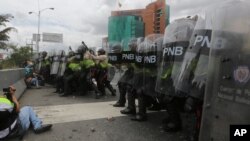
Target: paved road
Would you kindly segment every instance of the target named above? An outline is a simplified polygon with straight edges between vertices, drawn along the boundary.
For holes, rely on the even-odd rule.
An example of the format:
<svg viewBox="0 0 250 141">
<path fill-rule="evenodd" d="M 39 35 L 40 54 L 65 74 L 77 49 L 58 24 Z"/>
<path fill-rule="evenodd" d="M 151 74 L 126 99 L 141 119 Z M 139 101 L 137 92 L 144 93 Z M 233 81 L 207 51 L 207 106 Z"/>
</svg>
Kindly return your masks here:
<svg viewBox="0 0 250 141">
<path fill-rule="evenodd" d="M 41 89 L 30 89 L 25 92 L 20 101 L 22 106 L 29 105 L 33 106 L 39 117 L 46 123 L 52 123 L 53 127 L 51 131 L 38 135 L 34 134 L 32 130 L 30 130 L 23 140 L 26 141 L 167 141 L 181 141 L 186 140 L 185 137 L 189 134 L 192 127 L 188 124 L 184 124 L 184 131 L 176 133 L 166 133 L 161 130 L 161 121 L 165 114 L 164 111 L 160 112 L 153 112 L 148 114 L 149 118 L 148 122 L 135 122 L 130 120 L 130 117 L 121 115 L 119 111 L 124 108 L 115 108 L 111 105 L 117 100 L 118 96 L 114 97 L 109 95 L 100 99 L 94 99 L 94 94 L 89 94 L 85 96 L 77 96 L 59 97 L 57 94 L 53 93 L 54 89 L 50 86 L 46 86 Z M 191 118 L 185 122 L 188 123 L 193 122 Z"/>
</svg>

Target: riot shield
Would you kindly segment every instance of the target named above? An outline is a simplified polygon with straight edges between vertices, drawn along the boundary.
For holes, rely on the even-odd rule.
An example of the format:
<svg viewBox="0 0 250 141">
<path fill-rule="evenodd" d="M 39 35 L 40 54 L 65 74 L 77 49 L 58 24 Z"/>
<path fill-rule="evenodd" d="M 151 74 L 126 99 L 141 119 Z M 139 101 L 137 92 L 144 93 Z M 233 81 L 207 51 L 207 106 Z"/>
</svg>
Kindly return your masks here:
<svg viewBox="0 0 250 141">
<path fill-rule="evenodd" d="M 139 38 L 132 38 L 128 39 L 124 39 L 122 42 L 122 46 L 121 59 L 122 64 L 121 71 L 124 72 L 121 77 L 119 81 L 119 83 L 121 83 L 133 85 L 133 81 L 132 80 L 134 73 L 134 69 L 132 65 L 133 62 L 134 64 L 135 58 L 135 54 L 137 46 L 137 40 L 139 40 Z"/>
<path fill-rule="evenodd" d="M 58 55 L 57 54 L 55 50 L 53 50 L 49 52 L 48 53 L 47 57 L 49 58 L 47 58 L 51 64 L 52 64 L 54 57 L 54 56 Z"/>
<path fill-rule="evenodd" d="M 53 61 L 51 66 L 51 70 L 50 74 L 53 75 L 57 74 L 58 73 L 60 64 L 62 51 L 58 51 L 52 56 L 53 58 L 52 59 Z"/>
<path fill-rule="evenodd" d="M 202 100 L 203 98 L 205 84 L 207 76 L 208 58 L 209 53 L 209 49 L 211 46 L 211 27 L 209 22 L 209 17 L 207 16 L 198 16 L 198 19 L 193 33 L 191 37 L 189 46 L 184 56 L 183 62 L 179 70 L 179 72 L 177 72 L 176 81 L 174 81 L 174 86 L 177 91 L 181 91 L 183 95 L 176 95 L 179 96 L 187 96 L 183 94 L 188 94 L 194 97 Z"/>
<path fill-rule="evenodd" d="M 134 89 L 142 89 L 144 84 L 143 83 L 143 69 L 144 61 L 143 63 L 144 56 L 144 52 L 145 44 L 144 39 L 141 39 L 137 46 L 135 56 L 135 61 L 132 65 L 134 70 L 134 74 L 133 77 L 132 82 Z"/>
<path fill-rule="evenodd" d="M 213 18 L 211 45 L 208 69 L 208 78 L 205 91 L 205 95 L 201 128 L 199 140 L 202 141 L 230 141 L 230 136 L 234 137 L 235 133 L 239 137 L 232 125 L 245 125 L 250 123 L 250 95 L 249 91 L 250 81 L 249 83 L 250 75 L 249 71 L 250 43 L 250 31 L 249 27 L 250 19 L 250 3 L 245 1 L 226 1 L 224 4 L 217 6 L 211 14 Z M 232 132 L 230 134 L 230 127 Z M 239 138 L 235 140 L 240 140 Z"/>
<path fill-rule="evenodd" d="M 136 51 L 138 46 L 143 40 L 142 36 L 137 38 L 131 38 L 128 42 L 128 48 L 127 50 L 122 52 L 122 62 L 127 64 L 128 69 L 128 73 L 126 81 L 126 83 L 130 85 L 131 86 L 133 86 L 134 85 L 135 67 Z"/>
<path fill-rule="evenodd" d="M 144 89 L 143 87 L 144 93 L 144 94 L 155 97 L 157 96 L 157 93 L 155 91 L 156 82 L 158 71 L 157 65 L 158 67 L 159 65 L 157 64 L 161 62 L 163 48 L 162 47 L 163 39 L 163 35 L 161 34 L 152 34 L 145 37 L 144 43 L 145 47 L 143 48 L 144 52 L 143 63 L 143 83 Z"/>
<path fill-rule="evenodd" d="M 39 51 L 38 56 L 36 59 L 35 66 L 35 70 L 38 72 L 40 72 L 41 67 L 42 63 L 42 53 L 40 52 Z"/>
<path fill-rule="evenodd" d="M 167 28 L 166 28 L 163 41 L 163 53 L 162 62 L 160 63 L 158 77 L 157 75 L 156 91 L 163 94 L 170 95 L 176 95 L 174 86 L 172 85 L 176 82 L 176 77 L 180 69 L 183 58 L 186 51 L 189 45 L 189 40 L 192 34 L 196 22 L 196 18 L 184 18 L 173 21 Z"/>
<path fill-rule="evenodd" d="M 121 77 L 121 55 L 122 47 L 120 42 L 110 42 L 109 45 L 108 52 L 107 50 L 108 54 L 108 60 L 109 64 L 113 65 L 109 67 L 108 70 L 107 79 L 113 84 L 117 84 L 119 80 Z"/>
<path fill-rule="evenodd" d="M 60 60 L 59 69 L 57 75 L 59 76 L 63 76 L 66 68 L 67 61 L 67 57 L 64 51 L 63 50 L 61 51 Z"/>
</svg>

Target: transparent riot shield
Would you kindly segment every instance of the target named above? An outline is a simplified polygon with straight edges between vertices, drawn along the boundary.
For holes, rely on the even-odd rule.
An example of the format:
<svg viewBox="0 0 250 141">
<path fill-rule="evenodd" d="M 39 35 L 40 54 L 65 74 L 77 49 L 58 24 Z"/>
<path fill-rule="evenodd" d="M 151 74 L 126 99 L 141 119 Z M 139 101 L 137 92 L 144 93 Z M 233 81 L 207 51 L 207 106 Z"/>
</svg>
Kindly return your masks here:
<svg viewBox="0 0 250 141">
<path fill-rule="evenodd" d="M 121 77 L 119 81 L 119 83 L 128 84 L 133 85 L 133 81 L 132 80 L 134 73 L 134 69 L 132 65 L 134 63 L 135 59 L 135 54 L 137 46 L 137 40 L 139 40 L 139 38 L 130 38 L 128 39 L 124 39 L 122 42 L 121 63 L 122 62 L 121 66 L 121 71 L 124 72 Z"/>
<path fill-rule="evenodd" d="M 59 76 L 63 76 L 66 69 L 67 59 L 66 53 L 62 50 L 61 52 L 60 59 L 59 69 L 57 75 Z"/>
<path fill-rule="evenodd" d="M 144 94 L 155 97 L 157 96 L 157 93 L 155 91 L 156 81 L 158 72 L 158 68 L 160 61 L 161 63 L 162 55 L 163 48 L 162 47 L 163 39 L 163 35 L 161 34 L 152 34 L 145 37 L 144 43 L 145 47 L 143 48 L 144 52 L 143 66 L 143 78 Z"/>
<path fill-rule="evenodd" d="M 36 58 L 36 67 L 35 68 L 37 72 L 41 72 L 40 71 L 42 64 L 42 54 L 40 51 L 38 54 L 38 58 Z"/>
<path fill-rule="evenodd" d="M 230 136 L 234 136 L 236 130 L 233 130 L 232 125 L 245 125 L 250 123 L 250 81 L 249 83 L 250 75 L 250 70 L 249 72 L 250 65 L 249 61 L 250 55 L 250 13 L 250 3 L 246 1 L 228 1 L 220 5 L 216 6 L 211 14 L 213 18 L 212 35 L 208 69 L 208 78 L 206 86 L 201 127 L 199 141 L 230 141 Z M 232 133 L 229 132 L 231 128 Z"/>
<path fill-rule="evenodd" d="M 146 43 L 145 45 L 144 39 L 141 39 L 141 41 L 138 45 L 136 49 L 135 57 L 135 61 L 132 65 L 134 69 L 134 73 L 132 81 L 133 87 L 138 90 L 138 89 L 142 89 L 144 84 L 143 81 L 143 69 L 144 61 L 143 63 L 144 55 L 144 51 L 146 50 L 144 50 Z"/>
<path fill-rule="evenodd" d="M 57 74 L 58 73 L 60 64 L 62 51 L 57 51 L 52 57 L 51 71 L 50 74 L 53 75 Z"/>
<path fill-rule="evenodd" d="M 177 91 L 181 91 L 183 95 L 177 95 L 180 96 L 187 96 L 183 94 L 186 94 L 192 95 L 192 97 L 203 99 L 205 84 L 207 76 L 208 60 L 209 50 L 211 46 L 211 26 L 209 22 L 209 17 L 205 16 L 197 16 L 198 19 L 193 33 L 191 37 L 189 46 L 184 56 L 183 62 L 176 77 L 176 81 L 174 81 L 174 86 Z"/>
<path fill-rule="evenodd" d="M 127 75 L 128 73 L 127 78 L 125 82 L 131 86 L 135 85 L 134 84 L 134 76 L 136 67 L 135 66 L 136 52 L 139 44 L 143 41 L 143 38 L 141 37 L 137 37 L 139 38 L 131 38 L 128 42 L 128 49 L 122 52 L 122 62 L 127 64 L 127 68 L 128 68 L 127 73 Z"/>
<path fill-rule="evenodd" d="M 116 85 L 121 77 L 121 57 L 122 47 L 120 42 L 110 42 L 109 45 L 108 52 L 107 50 L 108 54 L 108 60 L 109 64 L 113 65 L 111 66 L 109 66 L 108 71 L 107 78 L 112 84 Z"/>
<path fill-rule="evenodd" d="M 50 60 L 48 61 L 52 63 L 54 58 L 55 55 L 56 57 L 57 53 L 55 50 L 51 50 L 53 51 L 48 52 L 47 56 L 48 58 L 46 59 Z"/>
<path fill-rule="evenodd" d="M 163 41 L 163 55 L 162 60 L 160 64 L 157 79 L 156 88 L 155 88 L 157 92 L 168 95 L 176 95 L 175 90 L 173 86 L 176 80 L 176 77 L 180 70 L 184 55 L 189 45 L 189 41 L 196 23 L 196 18 L 184 18 L 173 21 L 167 28 L 166 28 Z"/>
</svg>

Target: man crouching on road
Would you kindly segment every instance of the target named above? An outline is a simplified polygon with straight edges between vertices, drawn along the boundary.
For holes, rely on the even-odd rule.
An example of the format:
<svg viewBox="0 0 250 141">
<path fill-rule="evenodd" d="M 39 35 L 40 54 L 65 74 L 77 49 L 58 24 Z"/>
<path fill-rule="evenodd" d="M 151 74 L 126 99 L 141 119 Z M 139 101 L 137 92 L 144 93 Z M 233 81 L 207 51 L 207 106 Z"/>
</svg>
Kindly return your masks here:
<svg viewBox="0 0 250 141">
<path fill-rule="evenodd" d="M 20 110 L 20 105 L 15 96 L 15 92 L 16 90 L 13 85 L 8 88 L 3 88 L 4 94 L 6 96 L 0 96 L 0 141 L 4 140 L 8 138 L 17 137 L 19 137 L 19 139 L 23 139 L 22 138 L 31 125 L 32 125 L 33 128 L 35 133 L 41 133 L 49 130 L 52 126 L 52 124 L 42 125 L 42 121 L 37 117 L 35 112 L 33 111 L 32 107 L 28 106 L 22 107 Z"/>
</svg>

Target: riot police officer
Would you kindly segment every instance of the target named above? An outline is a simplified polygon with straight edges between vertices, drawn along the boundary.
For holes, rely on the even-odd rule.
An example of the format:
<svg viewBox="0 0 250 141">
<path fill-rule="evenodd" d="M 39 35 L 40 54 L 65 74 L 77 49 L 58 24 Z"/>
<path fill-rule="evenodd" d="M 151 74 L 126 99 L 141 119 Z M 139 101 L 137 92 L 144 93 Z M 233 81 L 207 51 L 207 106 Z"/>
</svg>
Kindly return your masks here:
<svg viewBox="0 0 250 141">
<path fill-rule="evenodd" d="M 131 70 L 131 76 L 130 81 L 127 82 L 127 87 L 125 93 L 127 93 L 128 105 L 126 108 L 120 111 L 123 114 L 132 115 L 136 115 L 136 110 L 135 101 L 136 97 L 138 97 L 137 93 L 137 89 L 139 91 L 142 89 L 143 85 L 143 51 L 142 53 L 144 45 L 143 38 L 137 38 L 135 39 L 131 39 L 131 41 L 129 43 L 129 48 L 131 51 L 130 56 L 134 56 L 134 60 L 130 60 L 131 62 L 132 63 L 128 66 Z M 142 120 L 146 120 L 146 116 L 139 116 L 142 117 L 138 120 L 144 121 Z M 130 54 L 125 52 L 125 53 L 122 54 Z"/>
<path fill-rule="evenodd" d="M 61 62 L 61 58 L 63 57 L 64 52 L 65 51 L 61 50 L 56 52 L 52 55 L 54 56 L 51 56 L 51 65 L 50 76 L 52 84 L 55 84 L 55 82 L 57 78 L 57 76 Z"/>
<path fill-rule="evenodd" d="M 161 63 L 162 53 L 162 49 L 163 35 L 159 34 L 151 34 L 153 35 L 149 35 L 144 39 L 144 43 L 141 49 L 143 53 L 143 73 L 142 71 L 143 79 L 143 86 L 140 91 L 137 91 L 138 97 L 138 104 L 139 110 L 138 114 L 131 120 L 139 121 L 143 121 L 147 119 L 146 108 L 151 106 L 153 103 L 154 107 L 158 107 L 155 105 L 160 105 L 155 100 L 159 95 L 155 90 L 156 81 L 158 69 L 157 71 L 157 63 Z"/>
<path fill-rule="evenodd" d="M 189 44 L 189 40 L 193 32 L 194 27 L 196 23 L 196 18 L 182 18 L 174 21 L 165 29 L 164 41 L 163 42 L 164 47 L 163 52 L 163 57 L 161 65 L 162 65 L 157 77 L 156 90 L 158 92 L 166 95 L 164 99 L 167 111 L 168 116 L 163 120 L 163 127 L 164 131 L 171 132 L 175 132 L 181 130 L 182 126 L 182 121 L 180 115 L 180 113 L 183 109 L 185 98 L 186 93 L 181 92 L 175 90 L 174 85 L 176 82 L 176 76 L 180 70 L 180 67 L 182 63 L 184 54 Z"/>
<path fill-rule="evenodd" d="M 202 109 L 204 94 L 205 90 L 205 86 L 207 78 L 208 62 L 209 50 L 211 46 L 211 33 L 212 33 L 209 21 L 211 20 L 207 17 L 201 16 L 197 16 L 198 19 L 193 33 L 191 37 L 189 46 L 184 56 L 183 62 L 181 66 L 180 70 L 176 77 L 176 82 L 174 86 L 176 90 L 188 94 L 185 95 L 186 99 L 184 107 L 184 110 L 189 113 L 195 113 L 196 118 L 195 129 L 194 134 L 192 138 L 198 140 L 198 135 L 200 126 Z"/>
<path fill-rule="evenodd" d="M 63 93 L 64 89 L 63 91 L 63 77 L 66 67 L 67 61 L 67 57 L 64 51 L 62 50 L 60 54 L 60 57 L 58 58 L 59 62 L 58 69 L 56 76 L 55 81 L 56 90 L 55 93 Z M 71 57 L 70 54 L 69 57 Z M 71 54 L 73 53 L 68 53 Z"/>
<path fill-rule="evenodd" d="M 108 62 L 112 65 L 108 70 L 108 79 L 111 83 L 111 81 L 117 85 L 118 85 L 119 94 L 119 98 L 117 102 L 112 106 L 117 107 L 124 107 L 124 106 L 126 102 L 126 96 L 125 87 L 122 86 L 119 81 L 122 75 L 121 72 L 121 63 L 122 65 L 121 59 L 121 55 L 122 47 L 120 42 L 111 42 L 109 43 L 108 56 Z"/>
<path fill-rule="evenodd" d="M 81 95 L 85 95 L 89 90 L 93 89 L 95 92 L 95 97 L 97 100 L 100 96 L 101 95 L 100 92 L 97 87 L 94 83 L 92 79 L 94 79 L 93 73 L 95 69 L 95 65 L 96 65 L 93 59 L 92 60 L 93 51 L 88 49 L 88 48 L 84 43 L 82 46 L 82 51 L 81 51 L 83 54 L 83 61 L 80 62 L 81 69 L 80 80 L 79 78 L 80 89 L 80 93 Z"/>
<path fill-rule="evenodd" d="M 60 94 L 60 96 L 67 96 L 78 90 L 78 82 L 80 74 L 81 69 L 80 62 L 82 59 L 83 61 L 82 49 L 81 45 L 77 50 L 77 53 L 74 54 L 74 56 L 68 59 L 68 65 L 67 63 L 65 73 L 63 78 L 64 84 L 64 93 Z"/>
<path fill-rule="evenodd" d="M 49 82 L 50 76 L 50 63 L 48 55 L 47 57 L 47 52 L 45 51 L 42 52 L 41 64 L 40 73 L 43 77 L 45 80 L 45 82 Z"/>
</svg>

